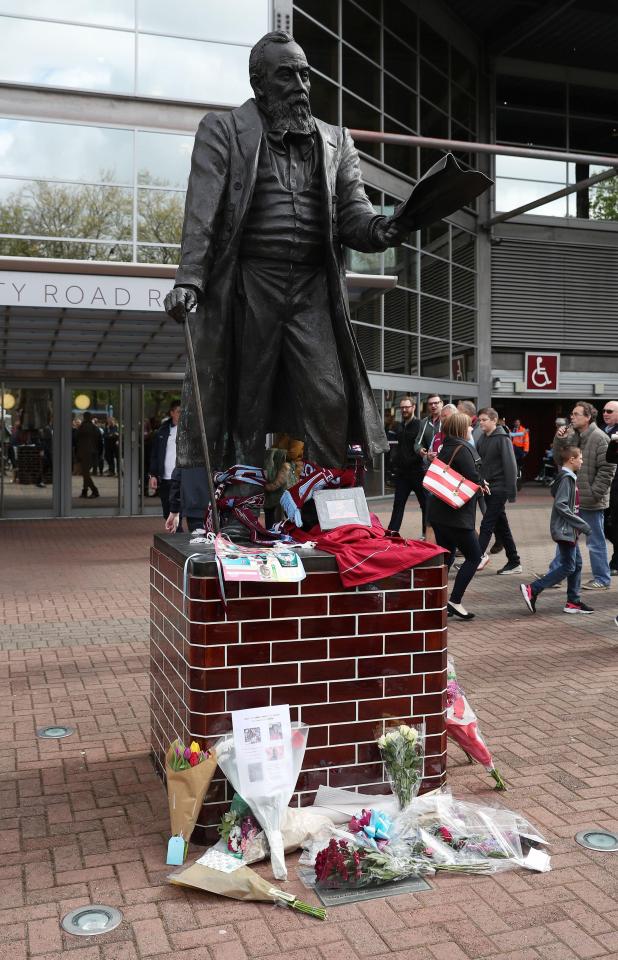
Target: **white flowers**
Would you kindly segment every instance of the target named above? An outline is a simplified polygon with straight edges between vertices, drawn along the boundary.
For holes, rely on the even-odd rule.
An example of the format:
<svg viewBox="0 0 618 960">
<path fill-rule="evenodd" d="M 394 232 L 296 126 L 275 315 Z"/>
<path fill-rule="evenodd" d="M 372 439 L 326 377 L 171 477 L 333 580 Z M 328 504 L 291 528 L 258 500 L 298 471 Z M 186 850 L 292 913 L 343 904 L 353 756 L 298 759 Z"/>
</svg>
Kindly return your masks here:
<svg viewBox="0 0 618 960">
<path fill-rule="evenodd" d="M 402 739 L 407 743 L 411 745 L 415 744 L 418 738 L 418 733 L 416 729 L 407 725 L 402 724 L 395 728 L 391 729 L 385 734 L 379 737 L 377 743 L 379 748 L 383 749 L 388 745 Z"/>
</svg>

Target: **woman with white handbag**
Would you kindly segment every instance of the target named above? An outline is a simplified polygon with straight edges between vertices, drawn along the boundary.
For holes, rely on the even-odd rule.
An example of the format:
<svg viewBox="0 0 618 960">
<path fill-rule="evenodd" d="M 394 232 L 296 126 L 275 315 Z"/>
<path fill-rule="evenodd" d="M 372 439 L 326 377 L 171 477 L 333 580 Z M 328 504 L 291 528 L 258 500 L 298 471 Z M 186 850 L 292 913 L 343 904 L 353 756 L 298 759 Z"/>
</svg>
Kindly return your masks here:
<svg viewBox="0 0 618 960">
<path fill-rule="evenodd" d="M 472 444 L 468 440 L 470 419 L 466 414 L 455 412 L 445 421 L 443 427 L 445 439 L 438 458 L 434 459 L 425 476 L 424 487 L 434 495 L 428 498 L 428 520 L 433 526 L 437 544 L 449 551 L 448 567 L 452 565 L 457 549 L 463 554 L 464 561 L 457 573 L 448 603 L 448 615 L 464 620 L 474 619 L 474 614 L 467 611 L 462 602 L 465 591 L 476 571 L 482 554 L 475 528 L 476 506 L 480 489 L 485 486 L 480 475 L 480 460 Z"/>
</svg>

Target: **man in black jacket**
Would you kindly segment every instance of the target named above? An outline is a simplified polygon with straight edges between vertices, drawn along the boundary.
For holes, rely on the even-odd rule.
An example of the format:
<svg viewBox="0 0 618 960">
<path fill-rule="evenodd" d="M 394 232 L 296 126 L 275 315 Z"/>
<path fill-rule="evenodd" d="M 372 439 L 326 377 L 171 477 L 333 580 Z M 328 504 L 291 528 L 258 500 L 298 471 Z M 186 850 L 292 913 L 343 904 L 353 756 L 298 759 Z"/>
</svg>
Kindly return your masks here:
<svg viewBox="0 0 618 960">
<path fill-rule="evenodd" d="M 610 490 L 610 503 L 605 512 L 605 537 L 612 544 L 613 554 L 609 563 L 611 575 L 618 577 L 618 469 L 613 478 Z M 611 440 L 612 436 L 618 436 L 618 401 L 606 401 L 603 409 L 604 431 L 611 439 L 606 458 L 609 463 L 618 463 L 618 443 Z"/>
<path fill-rule="evenodd" d="M 414 448 L 420 429 L 420 421 L 414 417 L 415 401 L 407 395 L 400 401 L 401 423 L 396 426 L 397 445 L 393 450 L 391 456 L 395 477 L 395 494 L 392 515 L 388 526 L 389 530 L 399 532 L 408 498 L 411 492 L 415 494 L 422 512 L 422 536 L 424 540 L 426 529 L 425 511 L 426 501 L 425 492 L 423 487 L 424 463 L 422 455 Z"/>
<path fill-rule="evenodd" d="M 478 419 L 482 434 L 479 438 L 476 446 L 482 462 L 482 474 L 489 487 L 489 494 L 486 498 L 486 511 L 480 526 L 479 543 L 483 554 L 477 570 L 482 570 L 490 560 L 486 551 L 493 532 L 497 539 L 503 543 L 508 561 L 497 573 L 503 575 L 516 574 L 522 571 L 521 562 L 506 514 L 506 502 L 515 502 L 517 491 L 517 466 L 510 436 L 506 429 L 498 425 L 498 413 L 492 408 L 484 408 L 479 411 Z"/>
</svg>

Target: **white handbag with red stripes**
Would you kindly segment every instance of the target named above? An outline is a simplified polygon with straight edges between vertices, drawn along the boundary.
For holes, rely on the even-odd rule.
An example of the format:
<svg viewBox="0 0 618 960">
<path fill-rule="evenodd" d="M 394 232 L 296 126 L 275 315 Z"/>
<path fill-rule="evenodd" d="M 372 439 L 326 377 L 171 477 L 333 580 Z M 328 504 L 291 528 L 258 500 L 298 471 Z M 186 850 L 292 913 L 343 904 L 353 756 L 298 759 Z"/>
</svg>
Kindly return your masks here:
<svg viewBox="0 0 618 960">
<path fill-rule="evenodd" d="M 425 490 L 442 500 L 454 509 L 458 509 L 475 496 L 479 489 L 479 485 L 464 477 L 450 466 L 458 451 L 463 448 L 463 444 L 459 444 L 455 449 L 448 463 L 443 462 L 438 457 L 432 461 L 425 474 L 423 481 L 423 486 Z"/>
</svg>

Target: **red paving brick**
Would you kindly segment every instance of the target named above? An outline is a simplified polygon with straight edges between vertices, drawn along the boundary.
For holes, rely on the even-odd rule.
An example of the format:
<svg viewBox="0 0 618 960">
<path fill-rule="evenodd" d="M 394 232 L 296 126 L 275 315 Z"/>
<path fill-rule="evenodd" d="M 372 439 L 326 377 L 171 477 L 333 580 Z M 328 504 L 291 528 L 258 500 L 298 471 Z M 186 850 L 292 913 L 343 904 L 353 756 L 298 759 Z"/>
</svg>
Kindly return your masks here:
<svg viewBox="0 0 618 960">
<path fill-rule="evenodd" d="M 577 618 L 562 615 L 563 591 L 547 591 L 534 618 L 525 611 L 518 592 L 519 577 L 495 577 L 504 555 L 498 556 L 474 581 L 465 600 L 478 619 L 450 625 L 449 646 L 510 792 L 498 798 L 481 768 L 469 766 L 458 749 L 449 744 L 449 784 L 456 795 L 511 806 L 539 824 L 552 843 L 553 871 L 547 874 L 507 873 L 487 878 L 440 876 L 428 892 L 333 908 L 324 924 L 274 906 L 227 901 L 166 885 L 165 849 L 168 826 L 166 797 L 149 761 L 147 647 L 148 549 L 159 518 L 3 522 L 0 571 L 0 769 L 0 960 L 134 960 L 165 955 L 188 960 L 351 960 L 367 957 L 394 960 L 561 960 L 618 957 L 618 857 L 588 852 L 574 843 L 574 833 L 588 825 L 618 829 L 618 763 L 612 692 L 618 679 L 618 634 L 612 622 L 618 610 L 615 590 L 585 598 L 596 608 L 594 616 Z M 527 574 L 545 567 L 553 553 L 547 538 L 548 492 L 528 489 L 510 513 Z M 69 937 L 59 929 L 60 916 L 82 903 L 99 901 L 121 907 L 125 918 L 118 930 L 98 939 Z M 77 727 L 72 738 L 46 743 L 35 738 L 37 726 L 62 722 Z M 419 534 L 419 514 L 413 506 L 407 513 L 404 533 Z M 289 858 L 292 879 L 296 857 Z"/>
</svg>

